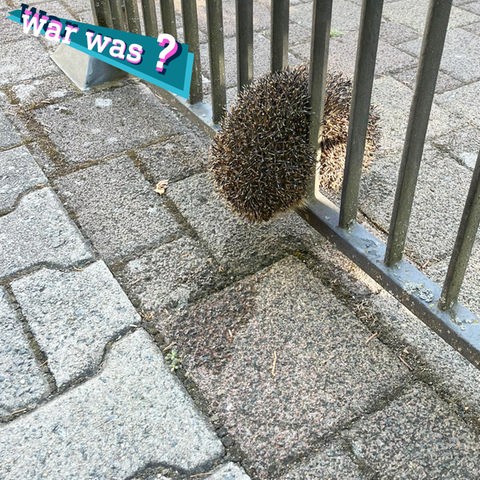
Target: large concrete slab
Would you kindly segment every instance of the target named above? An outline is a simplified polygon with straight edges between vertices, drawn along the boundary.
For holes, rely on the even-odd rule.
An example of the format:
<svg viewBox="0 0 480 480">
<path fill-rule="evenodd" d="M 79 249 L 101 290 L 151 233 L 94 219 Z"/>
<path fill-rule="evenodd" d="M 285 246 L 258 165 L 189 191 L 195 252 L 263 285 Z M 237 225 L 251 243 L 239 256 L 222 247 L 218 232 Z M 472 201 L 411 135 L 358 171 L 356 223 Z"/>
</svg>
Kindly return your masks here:
<svg viewBox="0 0 480 480">
<path fill-rule="evenodd" d="M 166 210 L 163 199 L 159 196 L 127 157 L 122 157 L 72 173 L 59 179 L 56 184 L 60 194 L 68 208 L 74 211 L 77 220 L 86 234 L 107 263 L 117 261 L 147 247 L 154 247 L 171 240 L 179 233 L 179 227 L 172 215 Z"/>
<path fill-rule="evenodd" d="M 19 304 L 42 351 L 46 354 L 50 370 L 53 374 L 58 386 L 62 386 L 73 381 L 96 372 L 102 360 L 106 344 L 132 327 L 140 323 L 140 318 L 128 299 L 104 263 L 97 262 L 79 271 L 65 272 L 43 269 L 31 275 L 22 278 L 12 283 L 12 289 Z"/>
<path fill-rule="evenodd" d="M 480 466 L 480 448 L 477 437 L 473 432 L 452 410 L 447 404 L 437 397 L 433 391 L 422 384 L 418 384 L 385 408 L 357 422 L 345 436 L 350 439 L 353 451 L 361 460 L 374 468 L 382 479 L 403 480 L 411 480 L 441 478 L 447 480 L 463 479 L 468 480 L 477 479 Z"/>
<path fill-rule="evenodd" d="M 320 439 L 345 425 L 389 395 L 408 378 L 408 371 L 388 349 L 375 339 L 368 340 L 371 334 L 299 260 L 288 258 L 252 277 L 246 279 L 192 307 L 184 314 L 174 318 L 160 320 L 160 327 L 167 332 L 168 339 L 176 344 L 187 375 L 191 377 L 211 406 L 212 414 L 219 418 L 234 443 L 247 456 L 245 466 L 252 470 L 254 478 L 276 479 L 292 459 L 311 451 Z"/>
<path fill-rule="evenodd" d="M 222 283 L 222 275 L 214 260 L 198 243 L 185 237 L 149 251 L 127 263 L 120 271 L 116 272 L 119 281 L 134 303 L 143 310 L 160 314 L 165 309 L 183 308 L 200 295 L 205 295 L 217 285 Z"/>
<path fill-rule="evenodd" d="M 28 406 L 35 405 L 36 402 L 49 393 L 48 384 L 36 362 L 23 331 L 20 321 L 15 312 L 13 305 L 9 302 L 5 290 L 0 287 L 0 326 L 2 333 L 0 337 L 0 419 Z"/>
<path fill-rule="evenodd" d="M 33 412 L 0 428 L 0 476 L 5 480 L 47 478 L 51 479 L 108 478 L 127 478 L 151 465 L 163 465 L 188 472 L 204 469 L 224 452 L 222 446 L 183 389 L 164 363 L 160 351 L 145 332 L 141 330 L 125 337 L 113 346 L 106 359 L 105 366 L 97 377 L 64 394 Z"/>
<path fill-rule="evenodd" d="M 50 138 L 63 155 L 68 164 L 75 164 L 104 157 L 151 143 L 169 135 L 185 130 L 184 123 L 173 111 L 165 106 L 146 86 L 129 84 L 123 87 L 99 92 L 92 95 L 86 95 L 43 108 L 35 111 L 35 117 L 46 129 Z M 135 115 L 130 114 L 135 111 Z"/>
<path fill-rule="evenodd" d="M 27 149 L 23 146 L 6 151 L 0 152 L 0 212 L 13 208 L 17 200 L 22 193 L 34 187 L 46 185 L 48 181 L 44 174 Z"/>
<path fill-rule="evenodd" d="M 215 195 L 210 177 L 206 174 L 200 174 L 174 184 L 170 187 L 167 192 L 182 213 L 207 245 L 217 261 L 226 267 L 229 272 L 236 274 L 253 273 L 266 265 L 290 252 L 297 252 L 316 242 L 319 235 L 312 230 L 298 217 L 294 214 L 287 214 L 267 223 L 253 225 L 241 220 L 229 211 L 222 201 Z"/>
<path fill-rule="evenodd" d="M 79 231 L 67 215 L 58 199 L 52 190 L 45 188 L 31 193 L 23 197 L 14 211 L 0 218 L 0 277 L 10 275 L 33 266 L 49 264 L 65 267 L 91 258 L 91 253 Z"/>
</svg>

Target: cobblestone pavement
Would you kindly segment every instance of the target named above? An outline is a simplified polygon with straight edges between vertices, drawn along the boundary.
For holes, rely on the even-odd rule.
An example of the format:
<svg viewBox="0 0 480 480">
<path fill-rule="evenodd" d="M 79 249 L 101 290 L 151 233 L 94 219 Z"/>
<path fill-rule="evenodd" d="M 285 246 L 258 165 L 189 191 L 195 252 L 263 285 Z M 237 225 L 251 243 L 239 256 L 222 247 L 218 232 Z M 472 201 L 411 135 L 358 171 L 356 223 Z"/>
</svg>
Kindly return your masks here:
<svg viewBox="0 0 480 480">
<path fill-rule="evenodd" d="M 209 140 L 205 134 L 133 77 L 83 94 L 65 78 L 48 56 L 50 47 L 5 20 L 5 13 L 19 5 L 1 0 L 0 25 L 0 259 L 0 479 L 55 479 L 208 480 L 399 479 L 477 479 L 480 468 L 480 373 L 293 214 L 261 226 L 249 226 L 233 217 L 215 196 L 205 167 Z M 478 0 L 457 0 L 453 10 L 420 179 L 408 247 L 409 256 L 433 276 L 442 279 L 479 145 L 480 43 L 480 10 Z M 362 183 L 362 210 L 376 228 L 387 229 L 426 8 L 427 0 L 386 0 L 373 100 L 381 110 L 383 133 L 381 152 Z M 351 76 L 361 1 L 334 0 L 331 66 Z M 309 42 L 311 1 L 291 0 L 291 63 L 304 62 Z M 255 73 L 268 71 L 269 0 L 255 2 Z M 235 97 L 234 1 L 224 1 L 229 100 Z M 59 17 L 91 20 L 88 1 L 51 0 L 34 4 Z M 476 248 L 462 300 L 478 313 L 480 275 Z M 204 1 L 198 1 L 203 57 L 208 56 Z M 153 189 L 159 180 L 170 180 L 166 194 L 158 195 Z M 205 88 L 208 96 L 208 73 L 205 69 Z"/>
</svg>

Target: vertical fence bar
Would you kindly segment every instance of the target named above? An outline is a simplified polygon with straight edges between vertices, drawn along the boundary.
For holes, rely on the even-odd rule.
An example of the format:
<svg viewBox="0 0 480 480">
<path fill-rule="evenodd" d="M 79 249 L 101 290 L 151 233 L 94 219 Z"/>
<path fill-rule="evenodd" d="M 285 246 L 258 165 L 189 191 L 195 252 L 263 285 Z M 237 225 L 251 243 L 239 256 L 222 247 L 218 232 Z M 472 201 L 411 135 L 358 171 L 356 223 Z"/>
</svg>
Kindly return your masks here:
<svg viewBox="0 0 480 480">
<path fill-rule="evenodd" d="M 320 129 L 323 116 L 328 57 L 329 42 L 332 11 L 332 0 L 315 0 L 313 6 L 312 33 L 312 37 L 310 61 L 310 72 L 309 87 L 311 99 L 310 141 L 311 147 L 318 151 L 319 143 Z"/>
<path fill-rule="evenodd" d="M 171 35 L 176 38 L 177 34 L 175 12 L 174 0 L 160 0 L 160 4 L 162 21 L 163 32 Z"/>
<path fill-rule="evenodd" d="M 142 0 L 141 2 L 142 6 L 144 23 L 145 27 L 145 33 L 147 36 L 158 37 L 158 21 L 155 6 L 155 0 Z"/>
<path fill-rule="evenodd" d="M 271 71 L 273 72 L 283 70 L 288 64 L 288 43 L 289 21 L 289 0 L 272 0 L 271 5 Z"/>
<path fill-rule="evenodd" d="M 411 107 L 396 192 L 385 257 L 385 263 L 390 266 L 402 259 L 417 180 L 436 83 L 447 30 L 452 0 L 431 0 L 420 57 L 420 63 L 417 75 L 415 91 Z"/>
<path fill-rule="evenodd" d="M 128 28 L 129 32 L 140 34 L 141 30 L 140 19 L 138 10 L 137 1 L 135 0 L 125 0 L 125 11 Z"/>
<path fill-rule="evenodd" d="M 181 6 L 182 12 L 184 35 L 184 40 L 189 46 L 190 51 L 194 54 L 194 61 L 191 84 L 189 102 L 192 104 L 202 101 L 203 97 L 202 85 L 201 64 L 199 44 L 198 18 L 197 11 L 196 0 L 182 0 Z"/>
<path fill-rule="evenodd" d="M 222 0 L 206 0 L 207 12 L 207 22 L 209 42 L 210 69 L 211 79 L 213 122 L 218 123 L 222 118 L 226 104 L 225 69 L 223 28 Z"/>
<path fill-rule="evenodd" d="M 439 305 L 444 310 L 451 308 L 457 300 L 471 253 L 480 222 L 480 153 L 479 153 L 470 186 L 452 254 L 443 288 Z"/>
<path fill-rule="evenodd" d="M 339 222 L 340 227 L 347 228 L 350 223 L 356 219 L 360 182 L 369 117 L 372 90 L 383 5 L 383 0 L 363 0 L 361 23 L 358 41 L 351 110 L 350 114 L 348 138 L 345 163 Z"/>
<path fill-rule="evenodd" d="M 91 0 L 91 7 L 93 16 L 93 20 L 94 24 L 101 26 L 112 28 L 113 26 L 112 15 L 109 3 L 102 0 Z"/>
<path fill-rule="evenodd" d="M 121 30 L 127 30 L 125 17 L 123 9 L 121 0 L 108 0 L 109 2 L 112 18 L 113 28 Z"/>
<path fill-rule="evenodd" d="M 238 92 L 240 92 L 244 86 L 248 85 L 253 80 L 253 0 L 236 0 L 236 27 L 237 49 L 237 84 Z"/>
</svg>

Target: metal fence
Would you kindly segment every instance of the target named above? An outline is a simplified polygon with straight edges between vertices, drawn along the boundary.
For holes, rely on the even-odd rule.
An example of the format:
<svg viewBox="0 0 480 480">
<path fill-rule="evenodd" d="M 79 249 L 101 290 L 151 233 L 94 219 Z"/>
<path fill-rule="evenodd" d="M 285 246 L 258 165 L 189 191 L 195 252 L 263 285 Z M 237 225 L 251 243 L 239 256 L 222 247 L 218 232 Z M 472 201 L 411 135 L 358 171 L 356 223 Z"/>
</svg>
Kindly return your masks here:
<svg viewBox="0 0 480 480">
<path fill-rule="evenodd" d="M 383 5 L 383 0 L 364 0 L 362 5 L 345 167 L 340 208 L 335 205 L 312 187 L 309 204 L 298 212 L 307 222 L 326 237 L 375 280 L 389 291 L 433 330 L 475 365 L 480 368 L 480 328 L 477 317 L 458 302 L 458 297 L 480 221 L 480 153 L 477 161 L 443 287 L 433 282 L 411 263 L 403 259 L 403 255 L 426 134 L 452 4 L 452 0 L 431 0 L 428 13 L 403 151 L 390 227 L 386 244 L 357 222 L 360 183 Z M 211 87 L 211 105 L 203 103 L 198 21 L 196 0 L 180 0 L 184 40 L 195 55 L 192 83 L 189 102 L 175 99 L 188 112 L 208 126 L 213 133 L 226 108 L 226 93 L 222 0 L 206 0 L 206 7 Z M 314 0 L 312 8 L 312 28 L 310 62 L 311 121 L 310 136 L 312 146 L 318 149 L 324 102 L 333 0 Z M 142 29 L 148 35 L 155 36 L 159 33 L 155 0 L 91 0 L 97 24 L 138 32 Z M 253 79 L 253 0 L 236 0 L 237 82 L 239 90 Z M 271 71 L 284 69 L 288 62 L 289 0 L 271 0 Z M 160 14 L 164 32 L 177 36 L 175 0 L 160 0 Z"/>
</svg>

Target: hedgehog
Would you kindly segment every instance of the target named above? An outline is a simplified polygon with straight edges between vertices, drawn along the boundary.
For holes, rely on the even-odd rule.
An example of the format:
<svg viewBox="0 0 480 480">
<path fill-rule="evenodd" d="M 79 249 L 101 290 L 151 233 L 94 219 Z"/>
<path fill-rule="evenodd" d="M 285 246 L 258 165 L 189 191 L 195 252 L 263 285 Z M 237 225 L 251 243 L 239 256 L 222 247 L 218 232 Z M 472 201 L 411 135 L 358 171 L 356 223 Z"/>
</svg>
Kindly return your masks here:
<svg viewBox="0 0 480 480">
<path fill-rule="evenodd" d="M 310 115 L 309 78 L 308 69 L 304 66 L 272 73 L 259 78 L 242 90 L 230 112 L 225 115 L 220 123 L 220 130 L 214 137 L 210 151 L 210 167 L 216 188 L 219 194 L 236 214 L 252 223 L 268 221 L 280 213 L 295 209 L 303 204 L 315 170 L 316 155 L 309 143 L 309 119 Z M 348 131 L 349 112 L 352 92 L 351 81 L 340 74 L 328 74 L 324 113 L 320 142 L 321 154 L 317 168 L 321 187 L 336 193 L 341 188 Z M 368 168 L 378 144 L 379 133 L 377 116 L 373 106 L 370 113 L 363 166 Z"/>
</svg>

